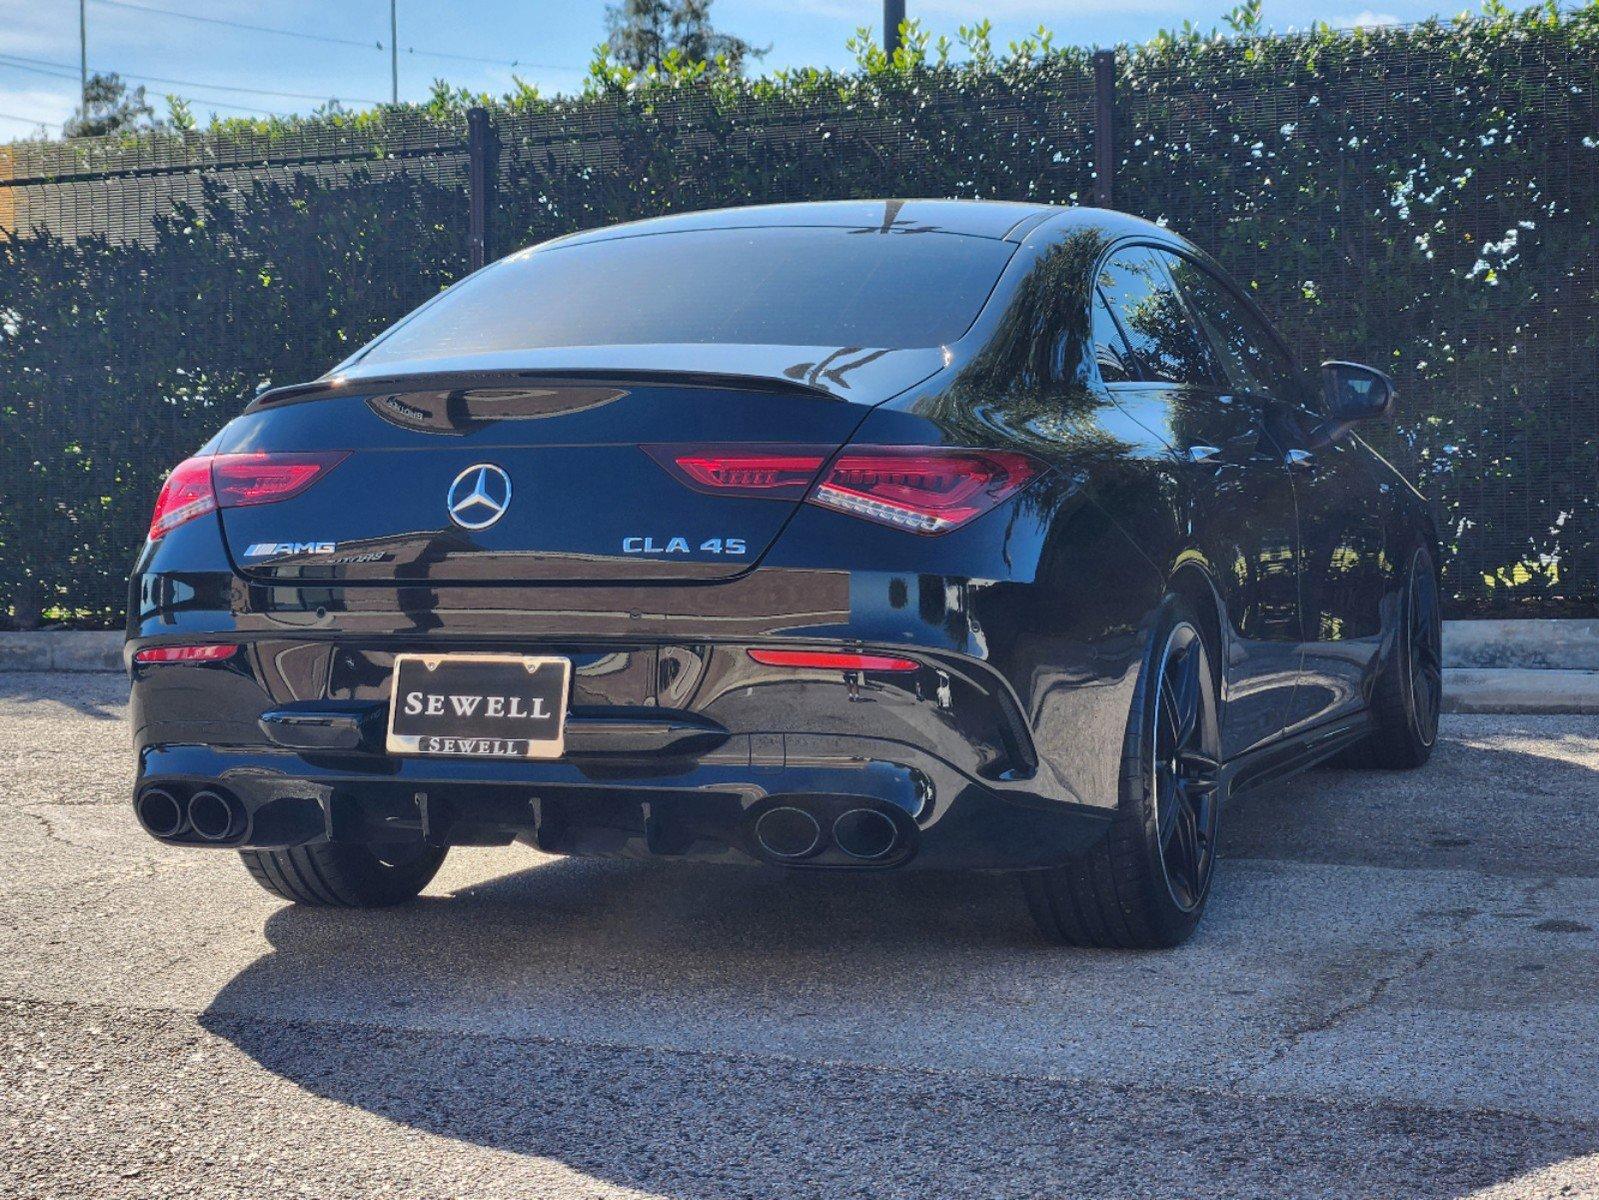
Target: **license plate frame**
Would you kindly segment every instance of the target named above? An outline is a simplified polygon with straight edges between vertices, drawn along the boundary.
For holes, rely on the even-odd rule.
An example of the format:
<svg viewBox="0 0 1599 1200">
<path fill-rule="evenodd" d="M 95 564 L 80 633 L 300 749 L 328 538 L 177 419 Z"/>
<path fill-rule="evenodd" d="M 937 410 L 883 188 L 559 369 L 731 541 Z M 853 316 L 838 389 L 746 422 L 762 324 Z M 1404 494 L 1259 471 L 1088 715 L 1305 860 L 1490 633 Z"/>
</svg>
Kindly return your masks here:
<svg viewBox="0 0 1599 1200">
<path fill-rule="evenodd" d="M 564 755 L 564 738 L 572 671 L 571 659 L 562 656 L 487 652 L 426 652 L 396 654 L 390 676 L 391 686 L 385 746 L 388 753 L 403 756 L 549 760 Z M 401 697 L 420 694 L 421 712 L 407 711 Z M 514 724 L 518 721 L 537 721 L 536 730 Z M 418 689 L 417 682 L 433 684 L 436 690 Z M 489 713 L 494 699 L 499 699 L 499 713 Z M 432 699 L 442 696 L 442 710 Z M 530 679 L 539 685 L 529 689 Z"/>
</svg>

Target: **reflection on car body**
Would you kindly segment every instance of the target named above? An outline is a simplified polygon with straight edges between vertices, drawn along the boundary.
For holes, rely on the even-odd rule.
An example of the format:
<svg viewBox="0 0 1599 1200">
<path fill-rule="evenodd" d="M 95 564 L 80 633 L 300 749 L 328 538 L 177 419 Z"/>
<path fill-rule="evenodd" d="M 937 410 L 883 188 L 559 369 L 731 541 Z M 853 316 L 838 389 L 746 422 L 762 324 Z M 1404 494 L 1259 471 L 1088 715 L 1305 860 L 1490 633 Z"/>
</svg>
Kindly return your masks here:
<svg viewBox="0 0 1599 1200">
<path fill-rule="evenodd" d="M 1439 671 L 1436 537 L 1422 497 L 1359 437 L 1360 424 L 1392 412 L 1392 383 L 1368 368 L 1336 362 L 1311 375 L 1217 264 L 1170 230 L 1108 211 L 953 201 L 844 202 L 694 213 L 574 235 L 512 256 L 453 287 L 317 381 L 263 394 L 169 480 L 133 576 L 129 632 L 141 821 L 164 842 L 238 849 L 262 885 L 301 903 L 379 904 L 414 896 L 452 845 L 527 842 L 551 851 L 766 863 L 804 870 L 937 866 L 1018 872 L 1044 932 L 1083 945 L 1169 946 L 1195 929 L 1210 889 L 1218 821 L 1230 794 L 1341 753 L 1396 768 L 1424 762 L 1436 733 Z M 530 656 L 571 665 L 558 757 L 535 761 L 466 726 L 411 730 L 418 751 L 472 741 L 473 755 L 388 751 L 384 739 L 399 662 L 410 656 Z M 455 491 L 488 473 L 491 508 L 457 520 Z M 339 552 L 288 545 L 304 530 Z"/>
</svg>

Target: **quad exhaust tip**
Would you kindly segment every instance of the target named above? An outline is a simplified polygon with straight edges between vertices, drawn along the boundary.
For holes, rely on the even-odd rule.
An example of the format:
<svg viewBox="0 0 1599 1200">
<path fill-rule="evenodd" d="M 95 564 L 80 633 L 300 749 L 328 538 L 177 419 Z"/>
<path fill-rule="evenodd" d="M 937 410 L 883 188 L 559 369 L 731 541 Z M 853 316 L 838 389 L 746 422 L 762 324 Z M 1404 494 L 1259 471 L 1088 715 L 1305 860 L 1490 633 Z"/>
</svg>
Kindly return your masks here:
<svg viewBox="0 0 1599 1200">
<path fill-rule="evenodd" d="M 843 813 L 835 819 L 832 834 L 835 842 L 844 853 L 856 859 L 871 860 L 882 858 L 894 849 L 899 839 L 899 831 L 894 821 L 882 812 L 865 808 L 854 808 Z"/>
<path fill-rule="evenodd" d="M 789 860 L 807 857 L 820 847 L 823 831 L 814 816 L 800 808 L 789 806 L 780 806 L 769 809 L 758 818 L 754 827 L 755 836 L 762 849 L 775 858 Z"/>
<path fill-rule="evenodd" d="M 158 838 L 171 838 L 180 835 L 188 826 L 188 819 L 185 808 L 172 793 L 160 788 L 149 788 L 141 794 L 136 805 L 136 814 L 147 832 Z"/>
<path fill-rule="evenodd" d="M 197 835 L 204 840 L 218 842 L 231 840 L 244 833 L 245 813 L 237 801 L 216 791 L 205 789 L 195 792 L 189 801 L 187 812 L 189 824 Z"/>
</svg>

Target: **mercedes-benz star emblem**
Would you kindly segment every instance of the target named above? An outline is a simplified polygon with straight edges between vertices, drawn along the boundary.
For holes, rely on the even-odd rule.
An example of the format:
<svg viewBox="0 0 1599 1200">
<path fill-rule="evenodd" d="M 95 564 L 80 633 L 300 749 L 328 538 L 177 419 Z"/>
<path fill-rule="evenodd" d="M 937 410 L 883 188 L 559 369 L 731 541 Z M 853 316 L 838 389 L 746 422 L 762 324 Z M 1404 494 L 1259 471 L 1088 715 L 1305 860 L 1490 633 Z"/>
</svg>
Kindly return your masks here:
<svg viewBox="0 0 1599 1200">
<path fill-rule="evenodd" d="M 512 489 L 510 479 L 504 470 L 493 464 L 481 463 L 468 467 L 455 477 L 447 494 L 447 503 L 450 520 L 466 530 L 481 530 L 493 525 L 503 516 L 510 502 Z"/>
</svg>

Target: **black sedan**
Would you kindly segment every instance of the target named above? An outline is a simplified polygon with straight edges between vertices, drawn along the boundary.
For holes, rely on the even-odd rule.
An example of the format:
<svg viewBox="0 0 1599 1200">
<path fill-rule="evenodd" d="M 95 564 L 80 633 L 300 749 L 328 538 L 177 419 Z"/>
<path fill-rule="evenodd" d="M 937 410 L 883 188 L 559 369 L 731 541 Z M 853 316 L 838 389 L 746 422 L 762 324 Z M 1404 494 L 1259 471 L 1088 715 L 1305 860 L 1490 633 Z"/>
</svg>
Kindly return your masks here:
<svg viewBox="0 0 1599 1200">
<path fill-rule="evenodd" d="M 132 579 L 128 638 L 137 756 L 134 808 L 146 831 L 170 845 L 236 848 L 259 883 L 296 903 L 371 906 L 414 897 L 454 845 L 530 844 L 549 852 L 768 863 L 796 870 L 890 870 L 914 866 L 1017 872 L 1044 932 L 1075 944 L 1152 948 L 1185 939 L 1205 909 L 1227 797 L 1337 755 L 1390 769 L 1423 764 L 1436 736 L 1441 674 L 1436 536 L 1425 501 L 1356 431 L 1392 411 L 1393 386 L 1375 369 L 1334 361 L 1310 376 L 1248 298 L 1204 253 L 1164 228 L 1113 212 L 1003 203 L 856 201 L 693 213 L 573 235 L 514 254 L 444 291 L 320 379 L 263 393 L 166 481 Z"/>
</svg>

